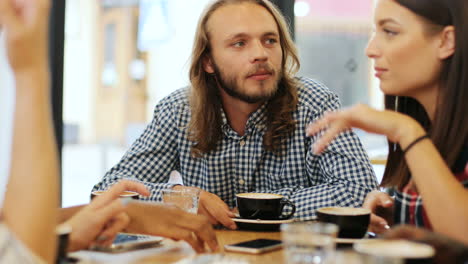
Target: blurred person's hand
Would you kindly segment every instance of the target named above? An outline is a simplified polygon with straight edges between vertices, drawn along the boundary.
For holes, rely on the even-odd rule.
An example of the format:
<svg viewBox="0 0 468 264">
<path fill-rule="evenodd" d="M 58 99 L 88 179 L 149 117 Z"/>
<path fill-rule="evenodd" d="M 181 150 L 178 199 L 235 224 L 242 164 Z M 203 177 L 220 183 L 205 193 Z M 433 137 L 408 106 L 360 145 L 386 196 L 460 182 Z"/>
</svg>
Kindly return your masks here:
<svg viewBox="0 0 468 264">
<path fill-rule="evenodd" d="M 16 74 L 23 73 L 40 69 L 46 71 L 48 70 L 47 57 L 48 51 L 47 41 L 48 37 L 49 15 L 50 0 L 0 0 L 0 24 L 6 35 L 7 52 L 10 64 L 13 70 Z"/>
<path fill-rule="evenodd" d="M 127 212 L 130 217 L 130 224 L 127 229 L 131 233 L 140 233 L 170 238 L 176 240 L 183 240 L 187 242 L 198 252 L 205 252 L 205 244 L 213 251 L 218 250 L 218 244 L 213 227 L 205 216 L 189 213 L 182 210 L 173 205 L 138 201 L 134 201 L 128 205 Z"/>
<path fill-rule="evenodd" d="M 127 227 L 130 221 L 129 217 L 125 212 L 126 208 L 124 199 L 132 199 L 128 198 L 119 199 L 119 195 L 125 191 L 134 191 L 144 196 L 148 196 L 149 192 L 143 184 L 127 180 L 122 180 L 113 186 L 105 193 L 94 198 L 89 205 L 85 206 L 68 220 L 66 222 L 72 229 L 68 251 L 74 251 L 87 248 L 92 244 L 97 244 L 106 246 L 112 243 L 116 235 Z"/>
<path fill-rule="evenodd" d="M 459 242 L 442 235 L 420 228 L 417 228 L 413 226 L 404 225 L 391 229 L 383 236 L 388 239 L 406 239 L 424 243 L 432 246 L 436 249 L 435 264 L 444 264 L 448 263 L 455 264 L 464 264 L 468 262 L 468 246 Z"/>
<path fill-rule="evenodd" d="M 363 204 L 363 208 L 366 208 L 372 211 L 371 216 L 369 228 L 369 231 L 376 233 L 382 233 L 389 229 L 389 223 L 394 220 L 388 218 L 393 217 L 393 207 L 394 203 L 393 198 L 386 193 L 379 191 L 373 191 L 368 193 L 365 199 Z M 390 214 L 385 214 L 388 216 L 386 217 L 378 213 L 384 211 L 390 211 Z"/>
<path fill-rule="evenodd" d="M 358 128 L 367 132 L 385 135 L 391 142 L 398 143 L 403 149 L 417 137 L 425 134 L 424 130 L 415 120 L 408 116 L 397 112 L 388 110 L 382 111 L 376 110 L 366 105 L 359 104 L 352 107 L 338 111 L 326 113 L 322 118 L 308 125 L 306 132 L 307 136 L 314 136 L 323 132 L 314 144 L 313 151 L 317 154 L 322 153 L 335 137 L 341 133 L 349 130 L 353 128 Z"/>
<path fill-rule="evenodd" d="M 235 215 L 224 201 L 214 194 L 203 190 L 201 190 L 200 193 L 198 208 L 198 213 L 203 215 L 207 217 L 211 224 L 216 225 L 220 224 L 228 228 L 232 229 L 236 229 L 237 227 L 235 223 L 232 219 Z M 186 188 L 185 186 L 177 185 L 172 188 L 175 190 Z M 187 187 L 192 188 L 194 187 Z"/>
</svg>

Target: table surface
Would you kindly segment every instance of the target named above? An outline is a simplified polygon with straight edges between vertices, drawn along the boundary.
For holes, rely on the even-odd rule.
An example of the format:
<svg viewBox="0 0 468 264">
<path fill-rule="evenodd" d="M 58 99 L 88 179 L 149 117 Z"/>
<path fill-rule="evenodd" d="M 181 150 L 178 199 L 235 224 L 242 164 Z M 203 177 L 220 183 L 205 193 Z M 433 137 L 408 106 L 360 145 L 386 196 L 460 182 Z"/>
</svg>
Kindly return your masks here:
<svg viewBox="0 0 468 264">
<path fill-rule="evenodd" d="M 283 258 L 283 251 L 282 249 L 255 255 L 256 254 L 234 253 L 224 251 L 224 245 L 236 243 L 254 239 L 264 238 L 269 239 L 281 239 L 281 232 L 262 232 L 221 230 L 216 230 L 216 233 L 220 248 L 220 253 L 221 253 L 228 257 L 236 258 L 240 258 L 254 264 L 266 263 L 270 264 L 279 263 L 284 263 Z M 181 249 L 162 253 L 139 260 L 137 263 L 142 263 L 147 264 L 152 263 L 173 263 L 190 256 L 193 255 L 193 251 L 185 247 Z"/>
</svg>

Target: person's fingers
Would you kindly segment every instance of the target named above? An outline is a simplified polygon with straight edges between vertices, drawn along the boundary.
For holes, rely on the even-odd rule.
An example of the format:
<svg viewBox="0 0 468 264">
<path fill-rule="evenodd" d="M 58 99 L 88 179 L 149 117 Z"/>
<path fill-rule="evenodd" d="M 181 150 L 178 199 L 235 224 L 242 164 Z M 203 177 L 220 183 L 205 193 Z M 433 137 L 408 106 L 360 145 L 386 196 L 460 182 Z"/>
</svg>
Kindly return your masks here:
<svg viewBox="0 0 468 264">
<path fill-rule="evenodd" d="M 215 251 L 219 249 L 218 243 L 213 227 L 211 226 L 206 218 L 202 218 L 197 222 L 197 226 L 195 226 L 194 230 L 193 230 L 196 235 L 203 241 L 207 244 L 212 251 Z"/>
<path fill-rule="evenodd" d="M 167 231 L 171 231 L 175 229 L 188 230 L 195 235 L 197 239 L 207 244 L 211 250 L 216 251 L 218 248 L 218 242 L 213 228 L 207 216 L 199 214 L 197 215 L 185 212 L 179 209 L 174 208 L 170 211 L 168 211 L 166 215 L 171 216 L 171 218 L 178 219 L 170 222 L 177 227 L 172 227 Z M 180 239 L 180 237 L 173 237 L 176 239 Z"/>
<path fill-rule="evenodd" d="M 204 216 L 207 217 L 207 218 L 212 225 L 220 224 L 219 223 L 208 211 L 203 204 L 199 204 L 198 213 L 199 214 Z"/>
<path fill-rule="evenodd" d="M 175 228 L 171 231 L 173 231 L 172 236 L 171 238 L 181 240 L 183 240 L 190 244 L 194 250 L 198 253 L 204 252 L 204 248 L 203 245 L 200 245 L 198 240 L 195 237 L 191 231 L 184 229 L 179 228 Z"/>
<path fill-rule="evenodd" d="M 205 191 L 203 191 L 200 196 L 201 198 L 203 195 L 203 203 L 209 214 L 215 218 L 218 222 L 227 227 L 231 229 L 237 229 L 236 225 L 232 218 L 236 217 L 236 214 L 230 211 L 230 209 L 226 203 L 220 198 L 216 195 Z"/>
<path fill-rule="evenodd" d="M 328 145 L 342 132 L 348 129 L 349 129 L 345 124 L 343 121 L 336 121 L 336 122 L 332 124 L 320 138 L 315 142 L 313 147 L 313 151 L 315 154 L 319 154 L 323 152 Z"/>
<path fill-rule="evenodd" d="M 363 208 L 367 208 L 373 212 L 375 212 L 375 209 L 380 206 L 386 208 L 387 208 L 393 205 L 393 199 L 387 194 L 383 192 L 377 191 L 372 191 L 367 195 L 363 204 Z"/>
<path fill-rule="evenodd" d="M 216 218 L 216 220 L 224 226 L 229 228 L 233 230 L 238 228 L 237 227 L 237 226 L 230 215 L 233 213 L 228 210 L 224 209 L 225 210 L 214 210 L 210 211 L 210 214 Z"/>
<path fill-rule="evenodd" d="M 202 202 L 208 214 L 212 217 L 218 222 L 224 226 L 232 229 L 236 229 L 237 227 L 235 223 L 232 218 L 235 216 L 234 213 L 230 212 L 229 207 L 217 196 L 207 192 L 204 192 L 203 202 Z"/>
<path fill-rule="evenodd" d="M 0 24 L 2 24 L 7 30 L 8 31 L 13 30 L 13 31 L 17 29 L 17 26 L 19 22 L 18 19 L 15 9 L 11 0 L 0 0 Z"/>
<path fill-rule="evenodd" d="M 389 230 L 389 226 L 386 220 L 385 219 L 374 214 L 371 214 L 370 224 L 369 226 L 369 230 L 375 233 L 379 233 L 377 234 L 384 233 L 388 228 Z"/>
<path fill-rule="evenodd" d="M 150 193 L 146 187 L 141 183 L 133 181 L 127 180 L 122 180 L 117 183 L 101 195 L 95 197 L 91 203 L 93 207 L 99 208 L 107 204 L 120 197 L 121 194 L 125 191 L 133 191 L 138 193 L 144 196 L 148 196 Z"/>
<path fill-rule="evenodd" d="M 125 213 L 120 213 L 111 220 L 108 224 L 104 230 L 100 235 L 106 238 L 110 238 L 106 240 L 108 241 L 109 239 L 111 243 L 112 242 L 117 234 L 118 233 L 122 231 L 127 227 L 130 222 L 130 220 L 129 216 Z"/>
<path fill-rule="evenodd" d="M 124 211 L 125 207 L 122 203 L 121 199 L 117 199 L 112 202 L 104 207 L 97 209 L 94 210 L 94 217 L 96 220 L 96 222 L 98 222 L 102 224 L 102 226 L 107 223 L 113 218 Z"/>
<path fill-rule="evenodd" d="M 307 126 L 306 131 L 306 135 L 309 136 L 313 136 L 328 127 L 328 121 L 326 117 L 324 117 L 320 119 L 315 121 Z"/>
</svg>

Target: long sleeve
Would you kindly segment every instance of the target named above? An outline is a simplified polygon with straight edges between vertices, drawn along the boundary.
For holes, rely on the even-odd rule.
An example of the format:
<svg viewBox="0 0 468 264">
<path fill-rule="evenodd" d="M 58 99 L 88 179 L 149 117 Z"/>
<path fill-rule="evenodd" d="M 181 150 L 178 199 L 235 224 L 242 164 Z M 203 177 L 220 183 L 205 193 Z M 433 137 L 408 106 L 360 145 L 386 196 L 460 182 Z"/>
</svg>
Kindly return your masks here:
<svg viewBox="0 0 468 264">
<path fill-rule="evenodd" d="M 288 168 L 282 168 L 280 173 L 275 176 L 280 186 L 289 186 L 263 191 L 281 194 L 295 203 L 297 209 L 294 217 L 304 220 L 314 219 L 315 215 L 315 210 L 322 207 L 336 206 L 345 207 L 361 207 L 367 193 L 377 188 L 377 181 L 368 157 L 359 139 L 354 132 L 350 131 L 341 134 L 332 142 L 322 154 L 318 155 L 313 154 L 313 145 L 317 137 L 308 138 L 304 142 L 306 154 L 305 159 L 305 170 L 292 170 Z M 304 131 L 308 124 L 320 118 L 325 112 L 334 111 L 341 107 L 337 96 L 328 92 L 319 99 L 311 110 L 302 110 L 308 114 L 303 114 L 298 123 L 299 129 Z M 297 148 L 295 144 L 290 144 L 289 153 L 294 153 Z"/>
<path fill-rule="evenodd" d="M 106 173 L 101 182 L 96 185 L 93 190 L 101 190 L 106 189 L 113 184 L 122 179 L 130 179 L 137 180 L 145 184 L 151 192 L 151 196 L 147 200 L 160 201 L 159 192 L 163 189 L 173 187 L 168 182 L 171 171 L 178 169 L 179 154 L 177 148 L 178 131 L 176 114 L 180 109 L 170 100 L 167 98 L 157 105 L 154 112 L 154 117 L 143 133 L 132 145 L 117 165 L 114 166 L 110 171 Z"/>
</svg>

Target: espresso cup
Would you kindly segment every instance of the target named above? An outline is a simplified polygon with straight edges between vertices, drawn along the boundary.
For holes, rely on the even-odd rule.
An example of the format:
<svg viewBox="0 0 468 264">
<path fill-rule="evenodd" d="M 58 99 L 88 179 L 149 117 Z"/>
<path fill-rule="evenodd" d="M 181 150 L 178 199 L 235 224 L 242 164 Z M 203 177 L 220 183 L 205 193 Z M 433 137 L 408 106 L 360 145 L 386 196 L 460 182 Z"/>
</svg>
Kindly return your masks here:
<svg viewBox="0 0 468 264">
<path fill-rule="evenodd" d="M 338 238 L 362 238 L 366 234 L 370 221 L 371 210 L 363 208 L 341 207 L 325 207 L 317 209 L 316 213 L 317 215 L 318 221 L 322 222 L 333 223 L 338 225 L 339 229 Z"/>
<path fill-rule="evenodd" d="M 277 220 L 287 219 L 291 218 L 294 214 L 296 209 L 295 205 L 290 201 L 285 198 L 281 195 L 269 193 L 241 193 L 236 195 L 237 205 L 238 210 L 241 217 L 245 219 Z M 288 205 L 291 207 L 291 211 L 287 214 L 283 216 L 283 210 L 286 205 Z"/>
<path fill-rule="evenodd" d="M 138 200 L 139 198 L 139 194 L 137 192 L 129 191 L 125 191 L 118 195 L 122 198 L 130 197 L 130 198 Z M 107 191 L 94 191 L 92 192 L 91 193 L 91 199 L 95 198 L 95 197 L 103 194 Z"/>
<path fill-rule="evenodd" d="M 354 250 L 360 253 L 372 256 L 376 256 L 384 258 L 401 260 L 402 263 L 409 264 L 426 264 L 433 263 L 435 254 L 435 250 L 432 246 L 425 244 L 410 241 L 406 240 L 390 240 L 378 239 L 354 244 Z"/>
</svg>

